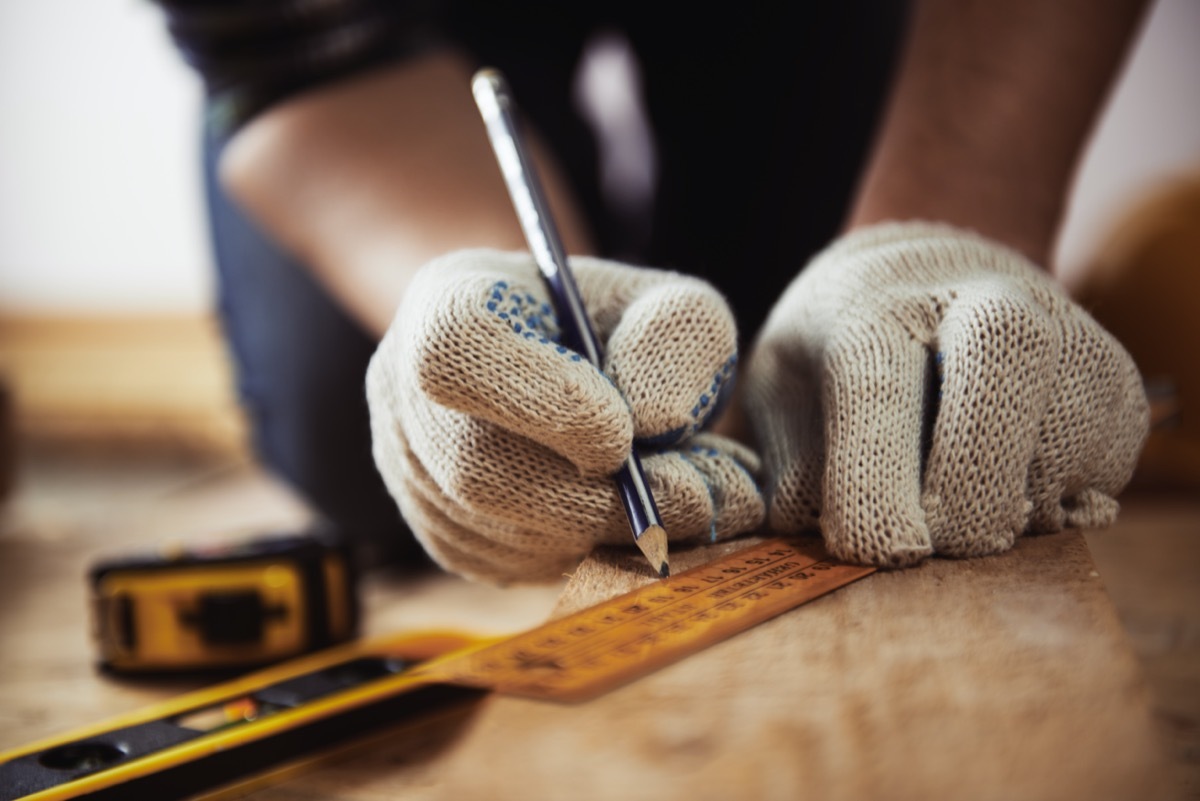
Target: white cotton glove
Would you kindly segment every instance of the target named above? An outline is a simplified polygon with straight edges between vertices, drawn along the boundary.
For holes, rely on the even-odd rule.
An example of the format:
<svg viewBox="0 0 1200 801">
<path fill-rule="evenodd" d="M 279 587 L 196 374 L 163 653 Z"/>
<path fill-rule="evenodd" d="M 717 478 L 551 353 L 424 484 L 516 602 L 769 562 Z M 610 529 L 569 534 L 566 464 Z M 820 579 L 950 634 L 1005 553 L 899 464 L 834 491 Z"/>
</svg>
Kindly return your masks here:
<svg viewBox="0 0 1200 801">
<path fill-rule="evenodd" d="M 1115 496 L 1129 480 L 1148 427 L 1148 406 L 1136 367 L 1121 345 L 1057 288 L 1051 278 L 1017 253 L 975 235 L 944 226 L 908 223 L 876 226 L 848 235 L 819 255 L 787 289 L 767 320 L 747 370 L 745 402 L 765 461 L 770 528 L 789 533 L 819 526 L 830 551 L 842 559 L 885 566 L 911 565 L 932 553 L 965 557 L 1007 550 L 1021 533 L 1108 525 L 1116 516 Z"/>
<path fill-rule="evenodd" d="M 611 475 L 622 465 L 635 439 L 662 449 L 643 455 L 643 466 L 670 539 L 721 538 L 756 528 L 764 517 L 764 505 L 752 474 L 759 469 L 753 452 L 716 435 L 698 434 L 732 381 L 736 358 L 736 331 L 732 316 L 720 294 L 699 279 L 588 258 L 570 260 L 581 294 L 606 355 L 604 374 L 556 341 L 559 328 L 543 283 L 530 255 L 478 250 L 452 253 L 421 268 L 371 362 L 366 381 L 376 463 L 407 522 L 430 555 L 443 567 L 475 579 L 494 582 L 556 578 L 600 543 L 633 545 L 630 528 Z"/>
</svg>

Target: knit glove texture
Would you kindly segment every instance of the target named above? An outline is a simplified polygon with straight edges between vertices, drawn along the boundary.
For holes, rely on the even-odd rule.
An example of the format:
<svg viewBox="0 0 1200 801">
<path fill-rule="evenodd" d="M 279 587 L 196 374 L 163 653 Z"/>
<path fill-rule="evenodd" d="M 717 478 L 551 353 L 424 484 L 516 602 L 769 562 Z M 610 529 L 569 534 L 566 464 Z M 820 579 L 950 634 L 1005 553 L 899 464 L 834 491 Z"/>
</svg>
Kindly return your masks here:
<svg viewBox="0 0 1200 801">
<path fill-rule="evenodd" d="M 604 373 L 558 342 L 558 323 L 540 275 L 529 255 L 480 250 L 455 252 L 426 265 L 417 273 L 393 322 L 372 359 L 367 380 L 375 462 L 406 520 L 428 553 L 444 568 L 477 580 L 498 583 L 552 579 L 569 570 L 598 543 L 633 545 L 629 524 L 611 476 L 622 464 L 636 439 L 654 450 L 642 452 L 643 466 L 670 538 L 715 540 L 753 529 L 761 523 L 766 509 L 753 475 L 760 469 L 756 455 L 731 440 L 700 432 L 731 385 L 737 358 L 735 321 L 721 296 L 709 285 L 692 277 L 587 258 L 570 260 L 583 300 L 606 355 Z"/>
<path fill-rule="evenodd" d="M 942 225 L 903 223 L 877 226 L 847 235 L 818 256 L 787 289 L 768 318 L 747 369 L 745 402 L 765 461 L 769 527 L 786 533 L 819 527 L 831 552 L 842 559 L 884 566 L 908 566 L 933 553 L 966 558 L 1005 551 L 1024 532 L 1052 532 L 1068 526 L 1099 527 L 1113 522 L 1118 506 L 1114 497 L 1130 478 L 1148 427 L 1148 405 L 1136 367 L 1121 345 L 1055 285 L 1051 277 L 1018 254 L 978 236 Z"/>
</svg>

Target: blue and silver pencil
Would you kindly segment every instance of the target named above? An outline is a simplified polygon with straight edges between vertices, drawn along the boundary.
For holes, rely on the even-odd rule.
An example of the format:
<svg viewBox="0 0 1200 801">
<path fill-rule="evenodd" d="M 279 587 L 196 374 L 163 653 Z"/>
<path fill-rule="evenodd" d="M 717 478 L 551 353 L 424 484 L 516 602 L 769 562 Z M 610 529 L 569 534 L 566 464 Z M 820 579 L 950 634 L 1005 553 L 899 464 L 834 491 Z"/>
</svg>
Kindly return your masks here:
<svg viewBox="0 0 1200 801">
<path fill-rule="evenodd" d="M 515 105 L 503 76 L 495 69 L 482 69 L 472 79 L 473 93 L 526 239 L 552 297 L 560 323 L 563 344 L 583 355 L 598 369 L 603 369 L 601 347 L 590 324 L 532 161 L 517 129 Z M 636 452 L 632 451 L 614 478 L 630 523 L 635 542 L 656 572 L 663 577 L 669 576 L 667 536 Z"/>
</svg>

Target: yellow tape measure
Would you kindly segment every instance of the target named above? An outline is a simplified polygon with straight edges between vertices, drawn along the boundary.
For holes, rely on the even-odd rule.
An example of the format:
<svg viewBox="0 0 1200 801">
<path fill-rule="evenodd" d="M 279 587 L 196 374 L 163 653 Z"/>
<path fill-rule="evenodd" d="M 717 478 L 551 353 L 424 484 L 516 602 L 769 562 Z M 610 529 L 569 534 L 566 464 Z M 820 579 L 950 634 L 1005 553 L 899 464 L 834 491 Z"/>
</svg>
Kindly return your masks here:
<svg viewBox="0 0 1200 801">
<path fill-rule="evenodd" d="M 490 689 L 501 693 L 568 701 L 586 700 L 695 652 L 812 599 L 873 572 L 874 568 L 846 564 L 830 558 L 819 544 L 771 540 L 650 585 L 489 646 L 451 655 L 413 670 L 414 677 Z"/>
<path fill-rule="evenodd" d="M 829 558 L 819 544 L 769 540 L 512 637 L 487 642 L 439 632 L 398 635 L 334 648 L 0 755 L 0 801 L 67 799 L 162 799 L 188 797 L 308 758 L 341 742 L 477 697 L 483 690 L 563 701 L 587 700 L 873 572 L 873 568 L 848 565 Z"/>
</svg>

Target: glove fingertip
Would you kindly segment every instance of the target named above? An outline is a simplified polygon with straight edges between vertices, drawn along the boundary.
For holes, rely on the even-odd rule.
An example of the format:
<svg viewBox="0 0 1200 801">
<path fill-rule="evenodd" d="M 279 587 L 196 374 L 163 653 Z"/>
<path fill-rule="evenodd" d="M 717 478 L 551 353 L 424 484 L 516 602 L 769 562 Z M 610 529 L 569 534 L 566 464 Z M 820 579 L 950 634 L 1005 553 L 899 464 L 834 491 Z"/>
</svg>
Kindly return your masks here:
<svg viewBox="0 0 1200 801">
<path fill-rule="evenodd" d="M 1066 526 L 1091 529 L 1108 527 L 1115 522 L 1119 511 L 1119 502 L 1101 492 L 1088 488 L 1072 498 L 1064 499 L 1062 506 L 1065 513 Z"/>
<path fill-rule="evenodd" d="M 716 290 L 699 280 L 678 278 L 649 289 L 627 307 L 609 339 L 606 369 L 628 400 L 636 422 L 638 439 L 664 444 L 678 443 L 705 426 L 728 399 L 737 364 L 737 326 L 724 300 Z"/>
<path fill-rule="evenodd" d="M 821 486 L 816 469 L 806 469 L 798 462 L 793 462 L 777 472 L 766 493 L 769 500 L 768 524 L 771 529 L 780 533 L 793 534 L 818 528 L 821 509 L 819 499 L 821 495 Z"/>
<path fill-rule="evenodd" d="M 892 514 L 876 509 L 875 514 L 869 517 L 862 515 L 847 517 L 835 507 L 833 511 L 822 516 L 820 527 L 828 549 L 836 557 L 859 564 L 867 564 L 885 568 L 901 568 L 915 565 L 932 554 L 934 549 L 929 530 L 923 520 L 910 516 Z"/>
<path fill-rule="evenodd" d="M 709 539 L 715 541 L 751 531 L 761 527 L 766 517 L 766 506 L 755 476 L 735 454 L 735 443 L 713 436 L 693 440 L 692 447 L 683 453 L 684 458 L 697 472 L 704 482 L 712 499 L 713 513 L 710 524 Z"/>
<path fill-rule="evenodd" d="M 933 554 L 932 546 L 883 544 L 875 543 L 855 543 L 826 536 L 825 540 L 827 549 L 834 557 L 854 564 L 869 565 L 881 568 L 903 568 L 915 566 Z"/>
</svg>

